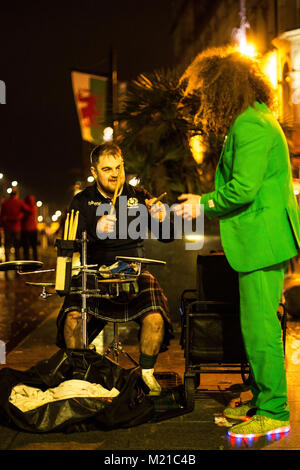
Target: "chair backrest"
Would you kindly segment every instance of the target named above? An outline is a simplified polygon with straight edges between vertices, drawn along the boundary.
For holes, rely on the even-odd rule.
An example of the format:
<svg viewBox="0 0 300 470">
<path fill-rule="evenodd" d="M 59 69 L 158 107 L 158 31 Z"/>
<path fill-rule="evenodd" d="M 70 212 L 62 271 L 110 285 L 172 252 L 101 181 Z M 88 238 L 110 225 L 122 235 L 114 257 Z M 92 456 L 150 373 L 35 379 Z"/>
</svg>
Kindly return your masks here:
<svg viewBox="0 0 300 470">
<path fill-rule="evenodd" d="M 231 302 L 235 304 L 239 304 L 238 273 L 231 268 L 223 252 L 213 252 L 203 255 L 198 255 L 197 260 L 197 283 L 198 297 L 200 300 L 213 301 L 218 301 Z"/>
</svg>

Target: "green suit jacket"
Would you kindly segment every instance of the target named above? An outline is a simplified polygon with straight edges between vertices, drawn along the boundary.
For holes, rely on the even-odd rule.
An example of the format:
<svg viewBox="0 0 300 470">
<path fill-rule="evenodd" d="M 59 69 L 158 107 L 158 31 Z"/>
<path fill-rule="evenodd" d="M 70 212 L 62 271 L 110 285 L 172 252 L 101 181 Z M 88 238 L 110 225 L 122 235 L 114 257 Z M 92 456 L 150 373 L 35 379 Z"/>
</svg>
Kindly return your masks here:
<svg viewBox="0 0 300 470">
<path fill-rule="evenodd" d="M 209 218 L 219 217 L 221 238 L 222 243 L 225 254 L 232 268 L 239 272 L 248 272 L 273 265 L 289 259 L 296 255 L 300 246 L 300 212 L 293 190 L 289 152 L 284 134 L 278 122 L 265 104 L 256 103 L 251 106 L 238 117 L 230 129 L 223 146 L 215 177 L 215 191 L 202 195 L 201 202 L 204 206 L 205 215 Z"/>
</svg>

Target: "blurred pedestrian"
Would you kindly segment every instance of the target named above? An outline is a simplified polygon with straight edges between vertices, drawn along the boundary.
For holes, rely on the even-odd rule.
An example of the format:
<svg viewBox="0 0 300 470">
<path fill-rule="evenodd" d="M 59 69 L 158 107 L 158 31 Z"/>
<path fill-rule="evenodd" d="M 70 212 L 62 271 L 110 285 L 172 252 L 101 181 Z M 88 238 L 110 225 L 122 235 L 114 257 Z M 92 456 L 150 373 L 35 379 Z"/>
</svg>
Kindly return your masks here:
<svg viewBox="0 0 300 470">
<path fill-rule="evenodd" d="M 223 411 L 226 417 L 244 420 L 247 416 L 252 418 L 231 428 L 229 432 L 232 436 L 262 435 L 279 430 L 289 430 L 289 408 L 287 402 L 287 387 L 281 325 L 276 314 L 281 298 L 285 272 L 289 260 L 296 255 L 300 247 L 300 221 L 299 210 L 293 190 L 290 160 L 285 136 L 277 120 L 269 109 L 272 105 L 272 90 L 259 68 L 258 63 L 239 53 L 219 48 L 206 51 L 196 57 L 184 76 L 186 94 L 195 93 L 200 97 L 200 107 L 194 119 L 207 134 L 212 133 L 225 139 L 215 177 L 215 190 L 203 195 L 184 194 L 179 197 L 182 201 L 177 212 L 188 218 L 198 215 L 202 209 L 209 219 L 219 217 L 221 238 L 225 254 L 231 267 L 238 272 L 239 284 L 241 325 L 244 342 L 253 378 L 252 385 L 252 401 L 236 408 L 228 408 Z"/>
<path fill-rule="evenodd" d="M 26 206 L 23 201 L 18 198 L 18 192 L 16 188 L 14 188 L 11 193 L 8 199 L 4 200 L 1 207 L 0 218 L 4 233 L 5 260 L 10 261 L 11 248 L 14 248 L 14 256 L 16 260 L 20 259 L 21 230 L 21 221 L 26 211 Z"/>
<path fill-rule="evenodd" d="M 30 260 L 30 248 L 32 251 L 32 260 L 38 260 L 38 256 L 37 249 L 38 241 L 37 218 L 37 207 L 35 197 L 34 195 L 29 195 L 24 199 L 25 205 L 25 212 L 23 217 L 21 221 L 21 243 L 23 250 L 25 260 Z"/>
</svg>

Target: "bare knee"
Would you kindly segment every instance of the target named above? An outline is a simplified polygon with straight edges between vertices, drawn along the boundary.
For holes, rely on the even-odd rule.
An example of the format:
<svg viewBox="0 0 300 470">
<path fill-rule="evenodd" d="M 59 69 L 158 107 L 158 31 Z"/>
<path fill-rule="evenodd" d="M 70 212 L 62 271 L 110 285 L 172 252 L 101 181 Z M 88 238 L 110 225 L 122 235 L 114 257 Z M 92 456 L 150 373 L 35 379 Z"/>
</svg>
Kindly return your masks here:
<svg viewBox="0 0 300 470">
<path fill-rule="evenodd" d="M 146 328 L 151 328 L 152 331 L 158 332 L 163 329 L 164 325 L 164 321 L 162 315 L 159 313 L 150 313 L 143 318 L 142 321 L 143 326 L 148 327 Z"/>
<path fill-rule="evenodd" d="M 72 312 L 68 312 L 68 313 L 65 320 L 65 326 L 70 328 L 71 329 L 72 329 L 76 328 L 78 324 L 81 319 L 81 315 L 80 312 L 76 311 L 70 311 Z"/>
</svg>

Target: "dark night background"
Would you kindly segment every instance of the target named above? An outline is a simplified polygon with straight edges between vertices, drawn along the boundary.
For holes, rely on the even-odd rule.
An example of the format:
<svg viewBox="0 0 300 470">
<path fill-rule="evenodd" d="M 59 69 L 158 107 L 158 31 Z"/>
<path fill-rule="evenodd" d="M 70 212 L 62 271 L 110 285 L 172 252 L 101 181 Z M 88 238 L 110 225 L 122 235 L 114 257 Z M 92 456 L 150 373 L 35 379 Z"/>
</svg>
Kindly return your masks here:
<svg viewBox="0 0 300 470">
<path fill-rule="evenodd" d="M 171 24 L 173 0 L 121 0 L 105 1 L 79 1 L 7 3 L 1 6 L 0 55 L 0 79 L 6 83 L 6 104 L 0 107 L 0 172 L 4 173 L 9 182 L 15 179 L 19 182 L 21 198 L 30 192 L 49 205 L 51 210 L 63 209 L 71 199 L 71 185 L 79 178 L 82 161 L 82 143 L 71 83 L 71 71 L 75 69 L 96 74 L 109 74 L 109 54 L 112 46 L 117 53 L 118 79 L 123 82 L 134 79 L 138 74 L 172 66 Z"/>
</svg>

